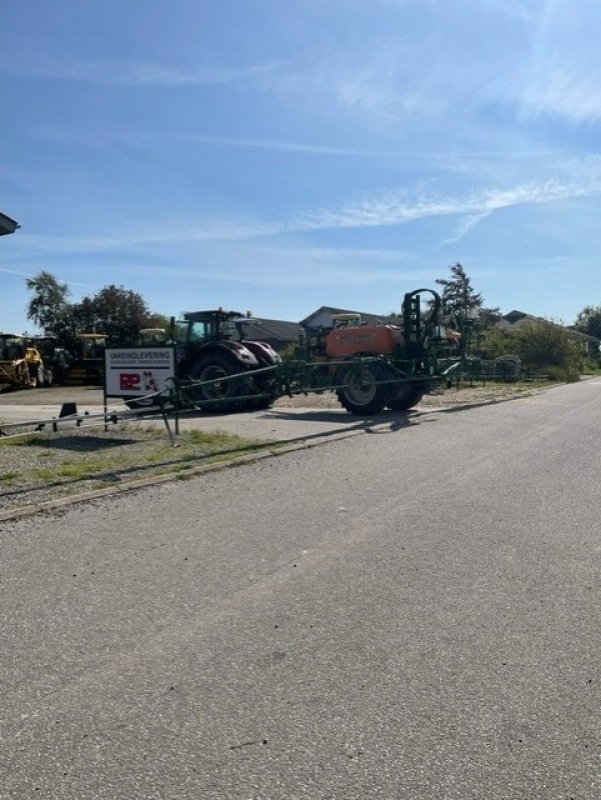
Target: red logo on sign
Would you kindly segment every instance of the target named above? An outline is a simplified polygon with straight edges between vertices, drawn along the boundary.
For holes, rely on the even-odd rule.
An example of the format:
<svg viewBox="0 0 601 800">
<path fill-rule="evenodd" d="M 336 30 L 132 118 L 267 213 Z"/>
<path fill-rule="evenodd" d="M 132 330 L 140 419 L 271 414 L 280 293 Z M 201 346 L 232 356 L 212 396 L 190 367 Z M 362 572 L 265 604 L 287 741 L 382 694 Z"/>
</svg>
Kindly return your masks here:
<svg viewBox="0 0 601 800">
<path fill-rule="evenodd" d="M 134 390 L 139 388 L 140 384 L 140 378 L 139 374 L 132 374 L 120 373 L 120 389 L 125 390 Z"/>
</svg>

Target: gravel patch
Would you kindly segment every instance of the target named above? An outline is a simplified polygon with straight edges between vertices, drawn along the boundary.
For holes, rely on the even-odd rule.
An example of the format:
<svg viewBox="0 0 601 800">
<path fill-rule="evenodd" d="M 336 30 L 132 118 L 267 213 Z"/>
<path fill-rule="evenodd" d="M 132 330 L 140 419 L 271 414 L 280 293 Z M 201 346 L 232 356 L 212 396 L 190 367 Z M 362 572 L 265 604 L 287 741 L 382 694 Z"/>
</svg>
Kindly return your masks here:
<svg viewBox="0 0 601 800">
<path fill-rule="evenodd" d="M 23 507 L 91 492 L 125 487 L 133 482 L 163 475 L 182 478 L 190 475 L 193 470 L 230 459 L 238 459 L 265 448 L 265 444 L 222 433 L 209 433 L 198 431 L 183 431 L 179 438 L 179 446 L 174 449 L 165 433 L 155 427 L 146 430 L 141 423 L 125 423 L 105 431 L 102 426 L 98 428 L 61 428 L 58 432 L 33 434 L 13 439 L 0 439 L 0 513 L 16 511 Z"/>
</svg>

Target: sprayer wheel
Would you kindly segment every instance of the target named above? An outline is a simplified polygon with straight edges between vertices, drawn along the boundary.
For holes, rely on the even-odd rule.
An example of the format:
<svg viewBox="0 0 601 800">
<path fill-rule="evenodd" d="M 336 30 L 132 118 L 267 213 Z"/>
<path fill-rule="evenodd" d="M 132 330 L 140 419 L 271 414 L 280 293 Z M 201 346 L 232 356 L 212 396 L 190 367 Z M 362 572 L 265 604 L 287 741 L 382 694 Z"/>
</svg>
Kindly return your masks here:
<svg viewBox="0 0 601 800">
<path fill-rule="evenodd" d="M 387 395 L 387 386 L 378 384 L 377 370 L 367 367 L 362 367 L 360 371 L 351 368 L 345 369 L 341 372 L 340 383 L 348 384 L 345 388 L 339 389 L 336 393 L 340 403 L 346 410 L 355 415 L 372 415 L 380 413 L 386 405 Z"/>
<path fill-rule="evenodd" d="M 396 411 L 406 411 L 418 404 L 423 396 L 423 392 L 421 388 L 407 384 L 392 388 L 387 398 L 386 405 L 389 409 Z"/>
</svg>

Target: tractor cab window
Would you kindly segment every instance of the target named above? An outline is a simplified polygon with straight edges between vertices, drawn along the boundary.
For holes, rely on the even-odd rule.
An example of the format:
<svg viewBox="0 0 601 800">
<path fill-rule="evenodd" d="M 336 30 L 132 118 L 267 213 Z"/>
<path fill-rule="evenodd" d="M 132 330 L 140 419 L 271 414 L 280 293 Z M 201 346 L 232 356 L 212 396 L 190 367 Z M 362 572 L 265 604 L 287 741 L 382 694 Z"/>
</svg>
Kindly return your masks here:
<svg viewBox="0 0 601 800">
<path fill-rule="evenodd" d="M 212 325 L 205 321 L 195 321 L 191 323 L 189 333 L 189 341 L 200 341 L 205 339 L 214 333 L 212 329 Z"/>
<path fill-rule="evenodd" d="M 82 354 L 85 359 L 103 358 L 106 341 L 102 336 L 97 338 L 82 338 Z"/>
<path fill-rule="evenodd" d="M 4 354 L 4 358 L 8 360 L 16 360 L 24 358 L 25 354 L 25 348 L 23 343 L 18 339 L 8 339 L 5 341 Z"/>
<path fill-rule="evenodd" d="M 238 334 L 236 325 L 234 321 L 228 319 L 223 321 L 222 325 L 221 330 L 222 335 L 227 338 L 237 338 L 237 334 Z"/>
</svg>

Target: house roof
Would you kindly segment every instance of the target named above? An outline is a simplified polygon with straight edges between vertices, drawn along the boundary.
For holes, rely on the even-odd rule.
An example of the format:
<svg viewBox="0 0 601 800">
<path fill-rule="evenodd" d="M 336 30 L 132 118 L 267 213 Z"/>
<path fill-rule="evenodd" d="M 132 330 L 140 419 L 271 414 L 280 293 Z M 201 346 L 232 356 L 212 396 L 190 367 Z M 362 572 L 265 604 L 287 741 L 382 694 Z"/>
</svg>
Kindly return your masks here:
<svg viewBox="0 0 601 800">
<path fill-rule="evenodd" d="M 550 322 L 541 317 L 535 316 L 519 310 L 513 310 L 503 316 L 496 326 L 506 330 L 517 326 L 518 327 L 529 322 L 535 321 Z M 585 334 L 579 331 L 572 326 L 557 325 L 566 329 L 575 335 L 592 343 L 598 343 L 601 341 L 595 337 Z M 559 324 L 552 322 L 550 324 Z"/>
<path fill-rule="evenodd" d="M 293 342 L 297 342 L 299 338 L 300 327 L 299 323 L 287 321 L 258 318 L 249 318 L 244 324 L 244 336 L 250 340 L 282 342 L 282 343 Z"/>
<path fill-rule="evenodd" d="M 381 323 L 387 320 L 388 315 L 376 315 L 366 312 L 361 312 L 354 309 L 347 309 L 325 306 L 321 306 L 305 318 L 301 320 L 299 324 L 304 327 L 311 327 L 315 319 L 321 315 L 326 314 L 331 316 L 333 314 L 360 314 L 362 321 L 372 324 L 376 324 Z"/>
<path fill-rule="evenodd" d="M 503 320 L 511 324 L 515 324 L 524 320 L 530 321 L 537 320 L 541 320 L 542 318 L 527 313 L 519 310 L 515 310 L 515 309 L 502 316 L 502 320 Z"/>
<path fill-rule="evenodd" d="M 16 229 L 21 226 L 14 220 L 1 212 L 0 213 L 0 235 L 4 235 L 14 233 Z"/>
<path fill-rule="evenodd" d="M 496 327 L 504 328 L 506 329 L 522 325 L 529 322 L 538 321 L 543 321 L 543 318 L 535 316 L 519 310 L 513 310 L 502 316 L 500 320 L 496 323 Z"/>
<path fill-rule="evenodd" d="M 568 326 L 568 330 L 572 333 L 579 337 L 584 339 L 592 343 L 601 344 L 601 339 L 588 334 L 586 334 L 580 331 L 573 326 Z"/>
</svg>

